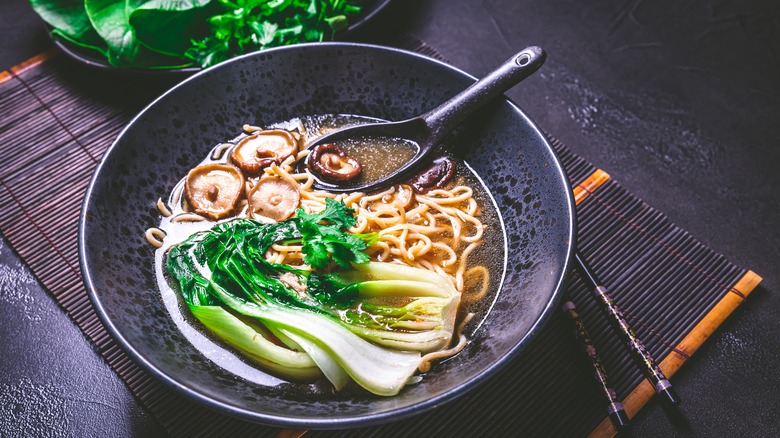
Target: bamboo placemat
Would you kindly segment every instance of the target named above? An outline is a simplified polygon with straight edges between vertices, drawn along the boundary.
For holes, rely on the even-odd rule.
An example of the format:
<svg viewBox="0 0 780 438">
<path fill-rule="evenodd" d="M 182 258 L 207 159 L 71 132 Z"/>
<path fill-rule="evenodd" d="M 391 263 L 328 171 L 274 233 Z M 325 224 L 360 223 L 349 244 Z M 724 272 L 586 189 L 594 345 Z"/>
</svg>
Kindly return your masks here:
<svg viewBox="0 0 780 438">
<path fill-rule="evenodd" d="M 52 51 L 0 74 L 0 108 L 4 108 L 0 129 L 0 150 L 6 158 L 0 170 L 0 230 L 36 276 L 73 319 L 146 408 L 173 436 L 292 436 L 297 433 L 240 421 L 200 406 L 167 388 L 135 364 L 106 332 L 89 301 L 80 276 L 77 246 L 78 214 L 87 183 L 99 158 L 131 117 L 169 84 L 135 79 L 117 87 L 116 78 L 83 71 Z M 672 375 L 762 280 L 756 273 L 735 266 L 621 187 L 607 175 L 552 138 L 574 188 L 579 220 L 579 247 L 612 292 L 613 297 L 668 376 Z M 508 435 L 599 436 L 615 435 L 605 415 L 605 407 L 563 314 L 550 322 L 526 353 L 471 393 L 436 409 L 403 422 L 346 431 L 310 431 L 307 436 L 437 436 Z M 578 279 L 573 276 L 566 293 L 576 303 L 628 414 L 633 416 L 654 394 Z M 399 46 L 440 58 L 436 50 L 412 38 Z M 91 74 L 88 88 L 76 77 Z"/>
</svg>

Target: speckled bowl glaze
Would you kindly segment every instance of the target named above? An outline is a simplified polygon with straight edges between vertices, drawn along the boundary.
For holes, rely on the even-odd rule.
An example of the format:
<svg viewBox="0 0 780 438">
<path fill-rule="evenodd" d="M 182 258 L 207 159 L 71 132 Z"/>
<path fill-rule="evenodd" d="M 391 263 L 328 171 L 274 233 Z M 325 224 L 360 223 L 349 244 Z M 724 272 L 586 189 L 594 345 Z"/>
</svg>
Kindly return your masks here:
<svg viewBox="0 0 780 438">
<path fill-rule="evenodd" d="M 425 112 L 471 84 L 475 78 L 446 64 L 413 53 L 369 45 L 334 43 L 285 47 L 237 58 L 185 80 L 144 109 L 125 129 L 104 156 L 91 181 L 83 207 L 79 240 L 82 269 L 88 292 L 105 326 L 130 355 L 152 374 L 193 399 L 226 413 L 261 423 L 298 428 L 344 428 L 390 421 L 431 409 L 472 389 L 504 365 L 509 367 L 557 308 L 575 242 L 574 205 L 567 179 L 553 150 L 535 125 L 517 106 L 505 99 L 490 106 L 451 136 L 449 143 L 460 146 L 463 159 L 482 177 L 503 217 L 507 246 L 494 250 L 507 253 L 503 287 L 489 313 L 463 352 L 433 368 L 418 385 L 408 386 L 396 397 L 384 398 L 358 392 L 340 394 L 308 391 L 305 384 L 262 385 L 239 378 L 204 357 L 177 329 L 163 303 L 155 281 L 152 248 L 143 237 L 145 229 L 160 224 L 155 200 L 168 195 L 175 184 L 218 143 L 236 136 L 244 122 L 263 126 L 307 114 L 346 113 L 398 121 Z"/>
</svg>

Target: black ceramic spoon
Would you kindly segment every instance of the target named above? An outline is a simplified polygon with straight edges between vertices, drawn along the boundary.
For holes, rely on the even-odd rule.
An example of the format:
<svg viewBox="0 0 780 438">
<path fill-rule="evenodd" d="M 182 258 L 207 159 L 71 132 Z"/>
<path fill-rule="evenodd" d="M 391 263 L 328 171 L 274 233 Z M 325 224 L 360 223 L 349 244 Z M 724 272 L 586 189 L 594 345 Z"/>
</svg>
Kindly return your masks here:
<svg viewBox="0 0 780 438">
<path fill-rule="evenodd" d="M 373 123 L 349 127 L 332 132 L 317 139 L 306 147 L 311 149 L 318 145 L 354 139 L 384 137 L 405 139 L 416 143 L 417 151 L 412 159 L 393 172 L 376 180 L 360 184 L 330 182 L 315 177 L 314 188 L 335 192 L 369 191 L 409 177 L 420 165 L 424 164 L 441 139 L 461 123 L 465 118 L 533 73 L 543 64 L 546 57 L 544 50 L 539 47 L 533 46 L 524 49 L 493 71 L 444 103 L 422 115 L 402 121 Z M 308 158 L 299 162 L 298 170 L 302 171 L 310 165 Z"/>
</svg>

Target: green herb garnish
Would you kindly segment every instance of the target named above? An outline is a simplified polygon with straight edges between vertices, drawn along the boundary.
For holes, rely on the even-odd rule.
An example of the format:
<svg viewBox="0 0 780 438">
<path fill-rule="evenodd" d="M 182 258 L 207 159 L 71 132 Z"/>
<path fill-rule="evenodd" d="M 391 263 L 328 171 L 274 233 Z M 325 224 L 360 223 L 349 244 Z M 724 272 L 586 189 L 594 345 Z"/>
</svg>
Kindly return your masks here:
<svg viewBox="0 0 780 438">
<path fill-rule="evenodd" d="M 347 208 L 342 204 L 328 198 L 326 202 L 326 207 L 322 212 L 309 214 L 300 209 L 296 213 L 297 226 L 301 236 L 300 242 L 303 246 L 302 251 L 305 255 L 304 262 L 316 269 L 325 268 L 331 259 L 342 268 L 349 269 L 351 263 L 367 263 L 370 257 L 362 251 L 379 239 L 375 233 L 357 235 L 344 232 L 343 229 L 349 228 L 355 225 L 354 210 Z M 326 222 L 330 224 L 325 226 L 321 223 Z"/>
</svg>

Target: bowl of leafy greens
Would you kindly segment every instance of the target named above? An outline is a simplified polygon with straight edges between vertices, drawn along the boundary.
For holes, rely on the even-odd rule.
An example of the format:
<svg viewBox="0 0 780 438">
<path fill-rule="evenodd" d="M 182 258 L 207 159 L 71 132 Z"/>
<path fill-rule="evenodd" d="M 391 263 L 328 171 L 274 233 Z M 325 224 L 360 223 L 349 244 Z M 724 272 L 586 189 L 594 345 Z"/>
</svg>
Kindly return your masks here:
<svg viewBox="0 0 780 438">
<path fill-rule="evenodd" d="M 450 135 L 440 151 L 443 158 L 413 181 L 375 193 L 335 194 L 313 190 L 309 173 L 295 171 L 307 140 L 335 126 L 370 120 L 402 120 L 425 112 L 474 83 L 473 76 L 437 60 L 394 48 L 352 43 L 316 43 L 279 47 L 233 58 L 189 77 L 155 100 L 128 124 L 102 158 L 87 189 L 80 220 L 79 250 L 82 273 L 89 296 L 108 331 L 133 359 L 156 378 L 194 400 L 223 413 L 261 423 L 294 428 L 347 428 L 388 422 L 433 410 L 496 377 L 500 368 L 512 366 L 556 310 L 570 265 L 575 238 L 573 198 L 562 166 L 542 133 L 517 105 L 505 99 L 498 100 Z M 376 143 L 361 160 L 365 172 L 401 157 L 401 145 Z M 339 164 L 339 150 L 329 148 L 328 165 Z"/>
<path fill-rule="evenodd" d="M 190 74 L 235 56 L 273 47 L 310 42 L 319 42 L 345 38 L 375 17 L 390 4 L 391 0 L 155 0 L 131 2 L 112 0 L 30 0 L 32 7 L 46 23 L 53 41 L 67 56 L 84 64 L 99 68 L 154 72 L 164 71 Z"/>
</svg>

